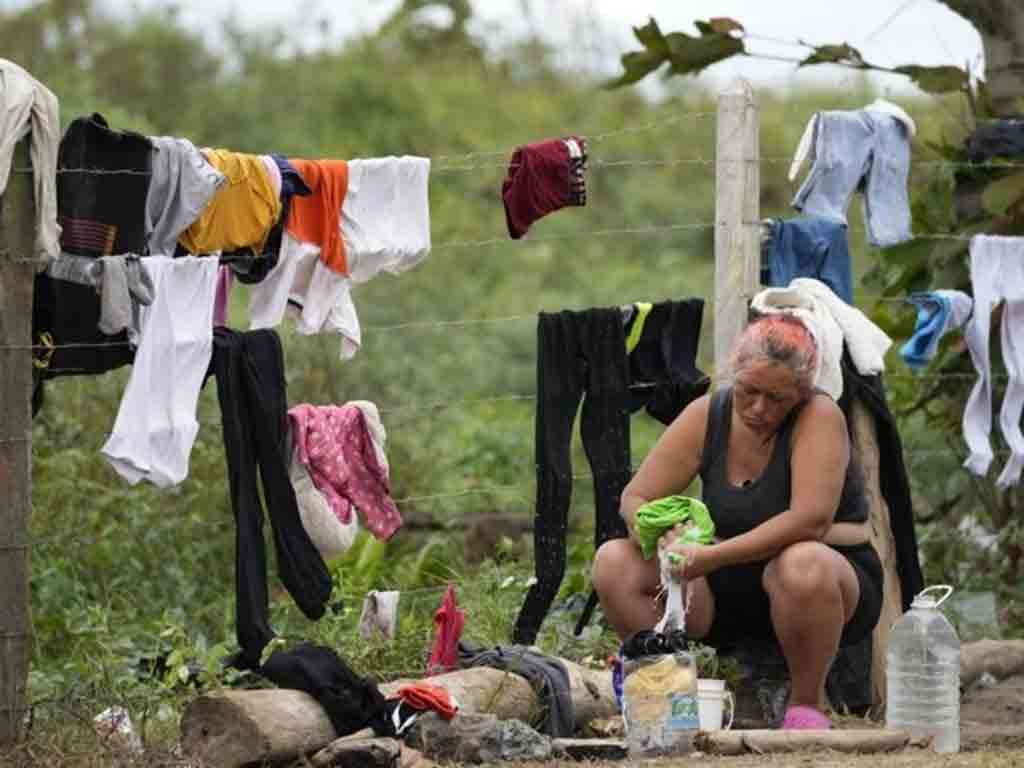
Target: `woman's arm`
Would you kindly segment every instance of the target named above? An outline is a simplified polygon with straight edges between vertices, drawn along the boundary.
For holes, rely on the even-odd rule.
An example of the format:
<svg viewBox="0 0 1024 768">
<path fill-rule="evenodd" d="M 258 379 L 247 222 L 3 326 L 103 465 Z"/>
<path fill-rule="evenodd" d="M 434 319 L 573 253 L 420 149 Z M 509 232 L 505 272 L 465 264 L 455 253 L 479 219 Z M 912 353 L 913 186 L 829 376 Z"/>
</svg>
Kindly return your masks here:
<svg viewBox="0 0 1024 768">
<path fill-rule="evenodd" d="M 709 410 L 710 396 L 706 394 L 689 404 L 661 436 L 643 462 L 635 475 L 624 490 L 621 499 L 620 512 L 632 536 L 634 529 L 634 520 L 637 510 L 648 501 L 662 498 L 685 490 L 699 471 Z"/>
<path fill-rule="evenodd" d="M 820 541 L 832 525 L 839 503 L 850 458 L 850 443 L 844 416 L 838 406 L 831 399 L 816 396 L 800 413 L 792 435 L 791 488 L 790 508 L 746 533 L 710 546 L 685 550 L 690 560 L 684 571 L 687 578 L 695 578 L 725 566 L 770 559 L 787 547 L 801 541 Z"/>
</svg>

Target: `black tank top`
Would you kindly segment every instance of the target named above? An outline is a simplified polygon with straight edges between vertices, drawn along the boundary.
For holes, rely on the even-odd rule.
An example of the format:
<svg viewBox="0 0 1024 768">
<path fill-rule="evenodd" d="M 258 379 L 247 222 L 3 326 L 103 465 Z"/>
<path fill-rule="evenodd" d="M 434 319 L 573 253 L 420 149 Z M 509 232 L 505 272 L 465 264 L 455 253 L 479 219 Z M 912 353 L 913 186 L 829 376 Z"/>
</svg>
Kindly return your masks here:
<svg viewBox="0 0 1024 768">
<path fill-rule="evenodd" d="M 715 523 L 717 536 L 724 539 L 742 534 L 788 509 L 791 501 L 791 438 L 795 423 L 803 404 L 797 406 L 788 415 L 779 429 L 769 462 L 760 476 L 742 487 L 732 484 L 728 478 L 727 465 L 729 438 L 732 420 L 732 387 L 717 390 L 711 397 L 700 474 L 702 481 L 702 498 L 709 510 Z M 862 522 L 868 519 L 863 477 L 859 466 L 855 462 L 851 445 L 851 457 L 834 522 Z"/>
</svg>

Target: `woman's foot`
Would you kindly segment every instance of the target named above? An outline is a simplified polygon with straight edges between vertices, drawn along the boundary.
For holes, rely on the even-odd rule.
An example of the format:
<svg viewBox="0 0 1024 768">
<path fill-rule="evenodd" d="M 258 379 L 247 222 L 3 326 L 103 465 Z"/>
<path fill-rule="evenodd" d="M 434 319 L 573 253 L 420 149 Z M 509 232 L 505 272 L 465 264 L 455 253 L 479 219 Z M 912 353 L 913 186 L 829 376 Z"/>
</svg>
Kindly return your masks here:
<svg viewBox="0 0 1024 768">
<path fill-rule="evenodd" d="M 785 730 L 826 730 L 831 729 L 832 725 L 831 721 L 827 715 L 811 706 L 795 705 L 787 708 L 781 728 Z"/>
</svg>

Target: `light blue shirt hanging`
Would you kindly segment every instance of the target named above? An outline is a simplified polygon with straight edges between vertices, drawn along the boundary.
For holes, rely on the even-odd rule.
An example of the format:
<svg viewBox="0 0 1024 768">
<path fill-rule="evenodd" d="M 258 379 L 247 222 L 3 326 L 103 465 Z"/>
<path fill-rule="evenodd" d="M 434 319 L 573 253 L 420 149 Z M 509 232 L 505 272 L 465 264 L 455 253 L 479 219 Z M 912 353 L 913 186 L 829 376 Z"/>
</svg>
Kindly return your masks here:
<svg viewBox="0 0 1024 768">
<path fill-rule="evenodd" d="M 973 308 L 973 301 L 970 296 L 960 291 L 950 290 L 936 290 L 911 294 L 907 300 L 917 307 L 917 318 L 912 336 L 900 349 L 900 355 L 908 366 L 915 371 L 919 371 L 927 366 L 936 354 L 939 342 L 946 333 L 961 327 L 970 316 Z"/>
</svg>

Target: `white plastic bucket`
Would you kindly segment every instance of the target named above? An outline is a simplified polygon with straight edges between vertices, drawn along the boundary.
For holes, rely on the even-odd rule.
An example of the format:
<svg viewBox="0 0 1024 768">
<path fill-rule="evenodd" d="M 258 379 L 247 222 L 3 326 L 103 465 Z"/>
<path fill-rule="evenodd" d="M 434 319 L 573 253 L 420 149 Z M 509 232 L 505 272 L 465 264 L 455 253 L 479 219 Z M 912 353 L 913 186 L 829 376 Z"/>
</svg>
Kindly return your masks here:
<svg viewBox="0 0 1024 768">
<path fill-rule="evenodd" d="M 730 730 L 733 723 L 735 705 L 732 692 L 725 690 L 725 681 L 716 679 L 698 679 L 698 707 L 700 730 L 707 731 Z M 728 721 L 723 725 L 724 706 L 725 700 L 729 702 L 728 711 Z"/>
</svg>

